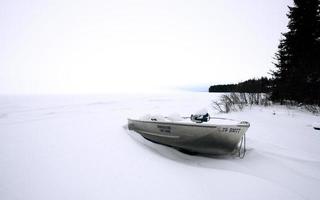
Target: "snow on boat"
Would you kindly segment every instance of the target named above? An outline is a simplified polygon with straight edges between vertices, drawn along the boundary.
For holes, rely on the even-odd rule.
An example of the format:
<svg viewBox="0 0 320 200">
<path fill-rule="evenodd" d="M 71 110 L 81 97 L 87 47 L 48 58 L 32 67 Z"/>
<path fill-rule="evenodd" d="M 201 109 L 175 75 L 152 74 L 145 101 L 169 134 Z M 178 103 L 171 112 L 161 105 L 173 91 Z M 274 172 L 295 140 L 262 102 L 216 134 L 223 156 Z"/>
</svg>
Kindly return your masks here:
<svg viewBox="0 0 320 200">
<path fill-rule="evenodd" d="M 242 121 L 238 121 L 222 118 L 210 118 L 208 114 L 204 115 L 191 115 L 191 117 L 173 117 L 153 116 L 149 115 L 139 119 L 128 119 L 128 128 L 138 133 L 148 140 L 175 148 L 182 151 L 193 153 L 199 153 L 219 155 L 233 154 L 238 152 L 240 157 L 241 148 L 245 142 L 245 134 L 250 125 L 248 122 Z M 245 148 L 243 155 L 244 157 Z"/>
</svg>

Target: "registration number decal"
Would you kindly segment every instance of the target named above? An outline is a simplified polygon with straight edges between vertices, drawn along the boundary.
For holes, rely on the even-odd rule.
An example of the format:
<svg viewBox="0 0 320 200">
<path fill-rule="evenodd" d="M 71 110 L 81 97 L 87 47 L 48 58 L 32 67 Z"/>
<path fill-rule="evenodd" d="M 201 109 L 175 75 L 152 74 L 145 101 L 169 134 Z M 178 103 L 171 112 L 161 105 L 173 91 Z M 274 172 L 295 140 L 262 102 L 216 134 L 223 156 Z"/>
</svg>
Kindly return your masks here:
<svg viewBox="0 0 320 200">
<path fill-rule="evenodd" d="M 171 127 L 169 126 L 158 125 L 157 128 L 158 128 L 160 132 L 165 133 L 171 133 Z"/>
<path fill-rule="evenodd" d="M 236 134 L 240 133 L 240 130 L 242 129 L 238 128 L 221 128 L 220 131 L 220 133 L 227 133 Z"/>
</svg>

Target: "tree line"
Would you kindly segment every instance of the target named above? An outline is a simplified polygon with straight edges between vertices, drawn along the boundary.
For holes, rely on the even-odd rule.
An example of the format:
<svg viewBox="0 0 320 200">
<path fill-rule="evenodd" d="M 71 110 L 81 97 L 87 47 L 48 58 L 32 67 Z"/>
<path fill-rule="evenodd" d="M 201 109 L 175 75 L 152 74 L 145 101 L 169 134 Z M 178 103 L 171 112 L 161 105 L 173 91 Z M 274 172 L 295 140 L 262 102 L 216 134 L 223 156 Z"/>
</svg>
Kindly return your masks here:
<svg viewBox="0 0 320 200">
<path fill-rule="evenodd" d="M 275 70 L 271 71 L 272 77 L 270 80 L 264 77 L 259 79 L 252 79 L 237 84 L 221 85 L 214 85 L 209 88 L 209 92 L 247 92 L 251 93 L 260 92 L 271 93 L 271 100 L 282 103 L 286 101 L 291 101 L 299 103 L 320 105 L 320 0 L 294 0 L 294 4 L 291 8 L 289 5 L 289 12 L 287 16 L 289 19 L 288 27 L 289 31 L 283 34 L 279 44 L 277 53 L 275 55 Z"/>
<path fill-rule="evenodd" d="M 271 82 L 273 80 L 266 78 L 268 77 L 261 77 L 263 78 L 255 79 L 250 79 L 246 81 L 241 82 L 237 84 L 228 84 L 216 85 L 210 86 L 209 91 L 210 92 L 228 92 L 247 93 L 267 93 L 271 92 L 272 85 Z"/>
</svg>

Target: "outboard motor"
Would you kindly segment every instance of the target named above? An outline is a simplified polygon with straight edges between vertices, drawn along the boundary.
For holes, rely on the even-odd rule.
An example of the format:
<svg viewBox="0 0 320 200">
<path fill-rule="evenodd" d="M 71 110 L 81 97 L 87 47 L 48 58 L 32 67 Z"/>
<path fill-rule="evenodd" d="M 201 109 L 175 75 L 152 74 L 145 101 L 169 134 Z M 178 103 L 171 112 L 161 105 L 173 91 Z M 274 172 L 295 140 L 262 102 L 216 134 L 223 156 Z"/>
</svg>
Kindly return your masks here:
<svg viewBox="0 0 320 200">
<path fill-rule="evenodd" d="M 208 122 L 210 120 L 210 116 L 207 112 L 206 114 L 197 114 L 193 115 L 193 113 L 190 118 L 191 120 L 192 121 L 197 123 Z"/>
</svg>

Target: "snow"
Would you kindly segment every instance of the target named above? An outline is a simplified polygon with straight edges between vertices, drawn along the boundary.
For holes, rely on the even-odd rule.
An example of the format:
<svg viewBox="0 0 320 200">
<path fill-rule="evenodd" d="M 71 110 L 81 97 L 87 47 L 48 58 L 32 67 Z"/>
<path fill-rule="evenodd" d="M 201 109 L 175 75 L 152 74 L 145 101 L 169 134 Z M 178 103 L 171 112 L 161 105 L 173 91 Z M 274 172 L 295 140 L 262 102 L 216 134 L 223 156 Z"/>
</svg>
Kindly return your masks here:
<svg viewBox="0 0 320 200">
<path fill-rule="evenodd" d="M 205 108 L 203 108 L 199 110 L 194 113 L 196 115 L 204 115 L 208 113 L 208 110 Z"/>
<path fill-rule="evenodd" d="M 313 125 L 314 129 L 320 130 L 320 122 L 314 122 Z"/>
<path fill-rule="evenodd" d="M 248 107 L 244 111 L 227 114 L 215 114 L 210 105 L 212 100 L 219 98 L 219 94 L 197 93 L 186 92 L 173 94 L 161 94 L 74 96 L 0 96 L 0 200 L 19 199 L 23 200 L 60 199 L 184 199 L 320 199 L 320 131 L 314 129 L 313 124 L 319 122 L 319 117 L 309 113 L 280 106 L 262 107 Z M 211 116 L 232 118 L 237 120 L 250 122 L 251 126 L 247 132 L 247 153 L 244 159 L 233 157 L 208 157 L 187 155 L 165 146 L 152 143 L 126 128 L 127 118 L 136 118 L 148 114 L 163 115 L 167 116 L 173 113 L 178 113 L 182 116 L 187 116 L 204 107 L 208 110 Z"/>
</svg>

